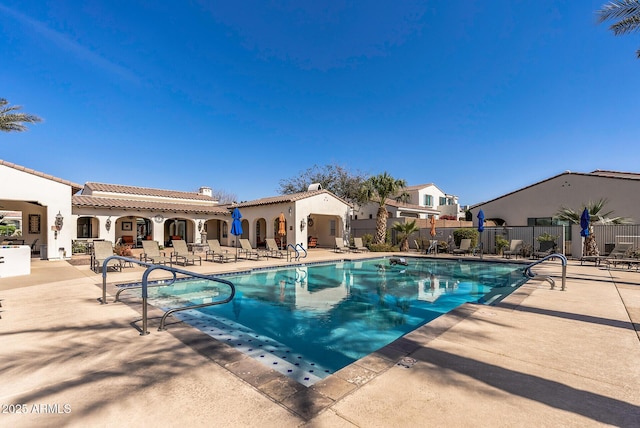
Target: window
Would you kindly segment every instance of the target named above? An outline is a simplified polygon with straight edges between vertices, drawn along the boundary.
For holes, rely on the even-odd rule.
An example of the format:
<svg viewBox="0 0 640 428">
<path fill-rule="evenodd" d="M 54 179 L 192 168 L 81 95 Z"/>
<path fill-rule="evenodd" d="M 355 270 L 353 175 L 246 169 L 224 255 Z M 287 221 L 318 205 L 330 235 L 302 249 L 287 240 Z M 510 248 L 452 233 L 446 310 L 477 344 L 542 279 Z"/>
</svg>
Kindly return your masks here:
<svg viewBox="0 0 640 428">
<path fill-rule="evenodd" d="M 77 219 L 77 238 L 92 238 L 91 217 L 82 217 Z"/>
<path fill-rule="evenodd" d="M 439 200 L 439 205 L 447 205 L 448 203 L 448 199 L 445 197 L 440 197 Z"/>
<path fill-rule="evenodd" d="M 433 196 L 431 195 L 423 195 L 424 197 L 424 206 L 429 206 L 429 207 L 433 206 Z"/>
<path fill-rule="evenodd" d="M 336 236 L 336 221 L 334 220 L 330 220 L 330 236 Z"/>
<path fill-rule="evenodd" d="M 528 218 L 527 221 L 527 226 L 549 226 L 553 224 L 552 219 L 552 217 L 545 217 L 541 218 Z"/>
</svg>

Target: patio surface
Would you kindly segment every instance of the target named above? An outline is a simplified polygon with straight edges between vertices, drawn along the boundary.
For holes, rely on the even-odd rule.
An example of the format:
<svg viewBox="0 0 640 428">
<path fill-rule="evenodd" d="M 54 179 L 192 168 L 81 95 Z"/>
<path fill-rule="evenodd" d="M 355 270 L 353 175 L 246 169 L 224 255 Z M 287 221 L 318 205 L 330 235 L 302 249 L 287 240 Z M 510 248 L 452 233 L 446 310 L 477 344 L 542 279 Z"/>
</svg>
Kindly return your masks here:
<svg viewBox="0 0 640 428">
<path fill-rule="evenodd" d="M 536 273 L 554 276 L 557 286 L 552 291 L 547 282 L 530 281 L 496 306 L 466 304 L 308 388 L 298 384 L 230 348 L 174 320 L 164 332 L 157 332 L 158 312 L 150 310 L 149 336 L 140 336 L 140 302 L 113 303 L 113 286 L 109 286 L 108 305 L 100 305 L 102 275 L 93 273 L 87 265 L 56 261 L 32 260 L 32 275 L 0 279 L 0 374 L 0 427 L 172 426 L 283 427 L 413 427 L 421 426 L 540 427 L 640 426 L 640 272 L 621 269 L 611 271 L 570 261 L 567 271 L 567 291 L 559 291 L 561 268 L 559 261 L 546 262 L 534 269 Z M 287 264 L 281 259 L 221 264 L 208 262 L 186 269 L 202 273 L 226 272 L 260 266 Z M 306 261 L 369 257 L 361 254 L 336 254 L 329 250 L 313 249 Z M 121 273 L 108 273 L 109 284 L 140 279 L 143 268 L 127 268 Z"/>
</svg>

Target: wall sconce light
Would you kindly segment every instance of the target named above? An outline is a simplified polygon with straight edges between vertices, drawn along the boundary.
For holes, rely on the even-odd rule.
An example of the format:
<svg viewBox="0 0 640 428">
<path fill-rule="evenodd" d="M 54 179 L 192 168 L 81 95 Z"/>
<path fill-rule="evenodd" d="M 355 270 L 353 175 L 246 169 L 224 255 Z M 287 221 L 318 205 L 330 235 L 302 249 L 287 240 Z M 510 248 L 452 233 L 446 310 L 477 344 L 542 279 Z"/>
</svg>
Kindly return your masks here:
<svg viewBox="0 0 640 428">
<path fill-rule="evenodd" d="M 55 226 L 57 231 L 59 231 L 62 229 L 63 223 L 63 217 L 59 211 L 55 218 Z"/>
<path fill-rule="evenodd" d="M 201 232 L 202 230 L 202 228 L 203 224 L 201 219 L 198 224 L 198 231 Z"/>
<path fill-rule="evenodd" d="M 110 231 L 111 225 L 112 223 L 110 217 L 106 220 L 105 225 L 105 227 L 107 231 Z"/>
<path fill-rule="evenodd" d="M 302 232 L 304 229 L 306 225 L 305 219 L 303 218 L 300 223 L 300 231 Z"/>
<path fill-rule="evenodd" d="M 292 212 L 292 207 L 289 207 L 288 210 L 289 215 L 291 216 Z"/>
<path fill-rule="evenodd" d="M 62 228 L 63 224 L 63 215 L 62 217 L 60 210 L 59 213 L 56 215 L 54 225 L 52 229 L 54 230 L 54 239 L 57 239 L 58 233 Z"/>
</svg>

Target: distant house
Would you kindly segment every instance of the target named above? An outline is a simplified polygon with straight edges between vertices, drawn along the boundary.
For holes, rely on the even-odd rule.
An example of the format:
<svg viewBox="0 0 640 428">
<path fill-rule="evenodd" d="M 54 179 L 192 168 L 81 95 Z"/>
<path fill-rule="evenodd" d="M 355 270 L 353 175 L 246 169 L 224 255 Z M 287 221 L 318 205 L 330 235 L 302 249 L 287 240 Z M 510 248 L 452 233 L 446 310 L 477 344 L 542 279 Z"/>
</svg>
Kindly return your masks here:
<svg viewBox="0 0 640 428">
<path fill-rule="evenodd" d="M 432 183 L 404 187 L 403 191 L 407 192 L 410 196 L 410 200 L 406 203 L 399 202 L 393 199 L 388 199 L 385 204 L 390 218 L 399 218 L 403 217 L 408 218 L 427 219 L 433 216 L 437 219 L 441 216 L 447 216 L 452 219 L 457 219 L 464 216 L 458 201 L 458 197 L 445 193 Z M 378 205 L 375 203 L 370 203 L 354 209 L 352 220 L 358 220 L 375 219 L 377 215 Z"/>
<path fill-rule="evenodd" d="M 565 207 L 580 211 L 585 204 L 607 198 L 606 211 L 613 211 L 615 216 L 625 217 L 636 220 L 640 218 L 640 201 L 635 197 L 640 191 L 640 174 L 634 173 L 596 170 L 590 173 L 580 173 L 567 171 L 488 201 L 477 204 L 470 207 L 475 223 L 478 211 L 482 209 L 486 218 L 493 218 L 500 219 L 511 226 L 531 226 L 556 224 L 555 215 L 561 207 Z"/>
</svg>

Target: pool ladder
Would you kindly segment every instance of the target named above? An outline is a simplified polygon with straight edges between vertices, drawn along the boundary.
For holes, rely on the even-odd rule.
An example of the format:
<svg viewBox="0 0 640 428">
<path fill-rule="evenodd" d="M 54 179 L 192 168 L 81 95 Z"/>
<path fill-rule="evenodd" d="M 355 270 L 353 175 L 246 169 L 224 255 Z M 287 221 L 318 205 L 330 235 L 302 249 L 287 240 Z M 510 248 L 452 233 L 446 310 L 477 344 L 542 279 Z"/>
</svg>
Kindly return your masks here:
<svg viewBox="0 0 640 428">
<path fill-rule="evenodd" d="M 147 331 L 148 319 L 147 311 L 148 309 L 148 287 L 168 286 L 173 284 L 177 279 L 177 274 L 182 274 L 190 277 L 203 279 L 223 284 L 229 286 L 231 291 L 228 298 L 222 300 L 170 309 L 162 315 L 158 331 L 165 330 L 166 318 L 173 313 L 181 311 L 223 304 L 227 303 L 233 300 L 236 292 L 234 284 L 232 282 L 211 276 L 184 270 L 164 265 L 156 265 L 126 257 L 114 255 L 106 258 L 102 264 L 103 289 L 102 293 L 101 304 L 107 304 L 106 291 L 106 282 L 108 262 L 113 259 L 136 264 L 147 267 L 142 276 L 142 281 L 140 285 L 123 288 L 117 292 L 114 301 L 118 303 L 121 292 L 128 290 L 142 288 L 142 329 L 140 335 L 146 335 L 150 333 Z M 150 273 L 155 270 L 164 270 L 172 273 L 172 279 L 161 284 L 148 284 L 148 278 Z"/>
<path fill-rule="evenodd" d="M 301 258 L 306 258 L 308 253 L 307 252 L 302 245 L 303 244 L 296 244 L 295 246 L 292 244 L 288 244 L 287 249 L 287 261 L 289 262 L 293 261 L 297 261 Z M 304 252 L 304 256 L 301 256 L 300 251 L 297 249 L 299 248 Z M 292 251 L 289 251 L 289 248 L 291 248 L 295 254 L 295 257 L 292 257 Z"/>
<path fill-rule="evenodd" d="M 558 253 L 554 253 L 546 256 L 539 260 L 525 267 L 523 272 L 525 276 L 529 277 L 530 279 L 547 280 L 551 285 L 551 289 L 554 289 L 555 285 L 555 281 L 552 277 L 544 275 L 537 275 L 532 272 L 531 268 L 545 261 L 557 258 L 561 260 L 562 264 L 562 282 L 561 291 L 565 291 L 566 287 L 566 276 L 567 258 L 562 254 Z"/>
</svg>

